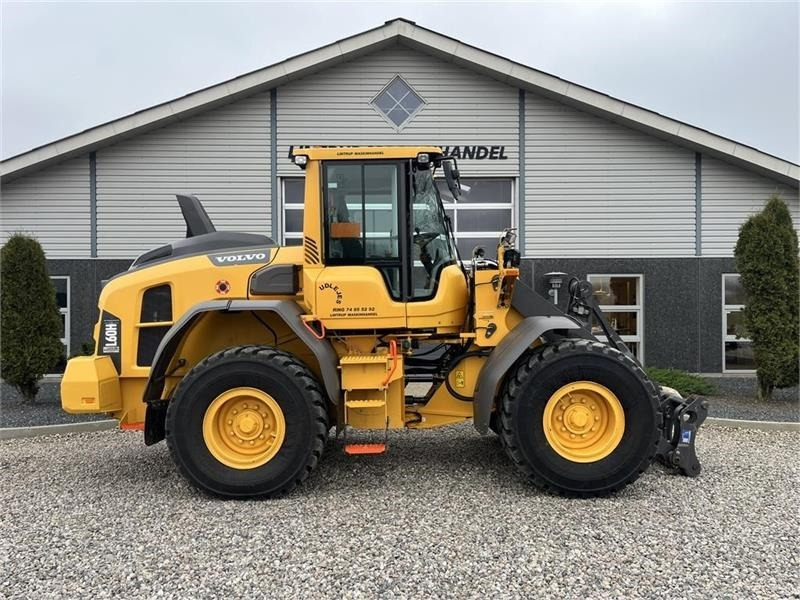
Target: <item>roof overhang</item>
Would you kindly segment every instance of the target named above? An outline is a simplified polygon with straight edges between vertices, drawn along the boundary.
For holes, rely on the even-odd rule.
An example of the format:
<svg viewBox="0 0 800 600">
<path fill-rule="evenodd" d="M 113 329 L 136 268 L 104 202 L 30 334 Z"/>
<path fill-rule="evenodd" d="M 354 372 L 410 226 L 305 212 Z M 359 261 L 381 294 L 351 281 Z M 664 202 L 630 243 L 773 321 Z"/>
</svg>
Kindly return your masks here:
<svg viewBox="0 0 800 600">
<path fill-rule="evenodd" d="M 250 95 L 273 88 L 390 45 L 398 43 L 491 77 L 497 80 L 544 96 L 671 142 L 721 159 L 796 187 L 800 178 L 800 166 L 737 142 L 512 61 L 401 19 L 394 19 L 384 25 L 344 39 L 264 68 L 98 126 L 10 158 L 0 163 L 0 176 L 7 181 L 55 163 L 79 156 L 125 139 Z"/>
</svg>

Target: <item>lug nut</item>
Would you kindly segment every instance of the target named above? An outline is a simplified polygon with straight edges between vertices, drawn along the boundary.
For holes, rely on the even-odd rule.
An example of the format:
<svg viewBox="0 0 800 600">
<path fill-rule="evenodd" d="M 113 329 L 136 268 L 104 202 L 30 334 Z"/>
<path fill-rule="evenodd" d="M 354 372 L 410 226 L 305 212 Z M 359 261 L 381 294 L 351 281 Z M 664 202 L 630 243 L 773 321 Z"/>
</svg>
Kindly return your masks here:
<svg viewBox="0 0 800 600">
<path fill-rule="evenodd" d="M 570 436 L 570 438 L 574 439 L 577 436 L 573 433 L 571 433 Z"/>
<path fill-rule="evenodd" d="M 562 416 L 558 415 L 560 416 L 557 416 L 557 420 L 560 421 L 562 421 Z"/>
<path fill-rule="evenodd" d="M 246 403 L 243 404 L 243 409 L 247 409 L 248 408 L 248 404 Z"/>
<path fill-rule="evenodd" d="M 232 425 L 233 424 L 233 420 L 230 420 L 230 418 L 227 422 L 228 425 Z"/>
</svg>

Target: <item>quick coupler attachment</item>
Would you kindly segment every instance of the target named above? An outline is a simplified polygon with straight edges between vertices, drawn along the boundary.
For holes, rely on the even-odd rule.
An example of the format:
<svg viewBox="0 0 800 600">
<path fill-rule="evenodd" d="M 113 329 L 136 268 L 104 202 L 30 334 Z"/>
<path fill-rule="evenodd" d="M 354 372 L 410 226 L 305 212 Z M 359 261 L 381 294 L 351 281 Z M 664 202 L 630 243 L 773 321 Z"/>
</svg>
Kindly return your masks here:
<svg viewBox="0 0 800 600">
<path fill-rule="evenodd" d="M 662 418 L 662 431 L 656 458 L 666 466 L 683 475 L 693 477 L 699 475 L 701 468 L 695 449 L 695 441 L 699 428 L 708 415 L 708 402 L 704 398 L 691 396 L 685 399 L 673 390 L 662 389 L 661 404 Z"/>
</svg>

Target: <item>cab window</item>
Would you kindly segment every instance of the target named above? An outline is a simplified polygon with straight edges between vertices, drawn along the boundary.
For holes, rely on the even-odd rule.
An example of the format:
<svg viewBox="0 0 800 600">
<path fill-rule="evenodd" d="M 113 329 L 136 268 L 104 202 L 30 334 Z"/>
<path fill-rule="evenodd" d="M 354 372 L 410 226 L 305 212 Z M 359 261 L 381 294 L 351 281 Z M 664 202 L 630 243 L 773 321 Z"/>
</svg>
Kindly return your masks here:
<svg viewBox="0 0 800 600">
<path fill-rule="evenodd" d="M 398 230 L 399 218 L 399 207 L 400 171 L 397 163 L 343 161 L 326 163 L 323 168 L 325 245 L 326 265 L 371 265 L 379 269 L 383 274 L 392 297 L 399 298 L 401 293 L 400 280 L 400 254 Z"/>
</svg>

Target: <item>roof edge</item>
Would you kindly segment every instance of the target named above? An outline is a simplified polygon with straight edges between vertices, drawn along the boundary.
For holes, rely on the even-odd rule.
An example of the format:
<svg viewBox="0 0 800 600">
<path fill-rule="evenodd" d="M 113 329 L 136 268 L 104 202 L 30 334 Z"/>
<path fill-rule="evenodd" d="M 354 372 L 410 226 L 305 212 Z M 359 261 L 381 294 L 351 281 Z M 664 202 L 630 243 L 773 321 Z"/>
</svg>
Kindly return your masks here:
<svg viewBox="0 0 800 600">
<path fill-rule="evenodd" d="M 547 96 L 682 145 L 687 146 L 776 178 L 796 188 L 800 182 L 800 165 L 705 130 L 568 81 L 462 42 L 456 39 L 423 27 L 407 19 L 396 18 L 382 25 L 175 99 L 111 121 L 16 155 L 0 162 L 0 178 L 6 181 L 57 162 L 78 156 L 103 145 L 107 145 L 253 93 L 280 85 L 397 40 L 457 64 L 472 68 L 503 82 Z"/>
</svg>

